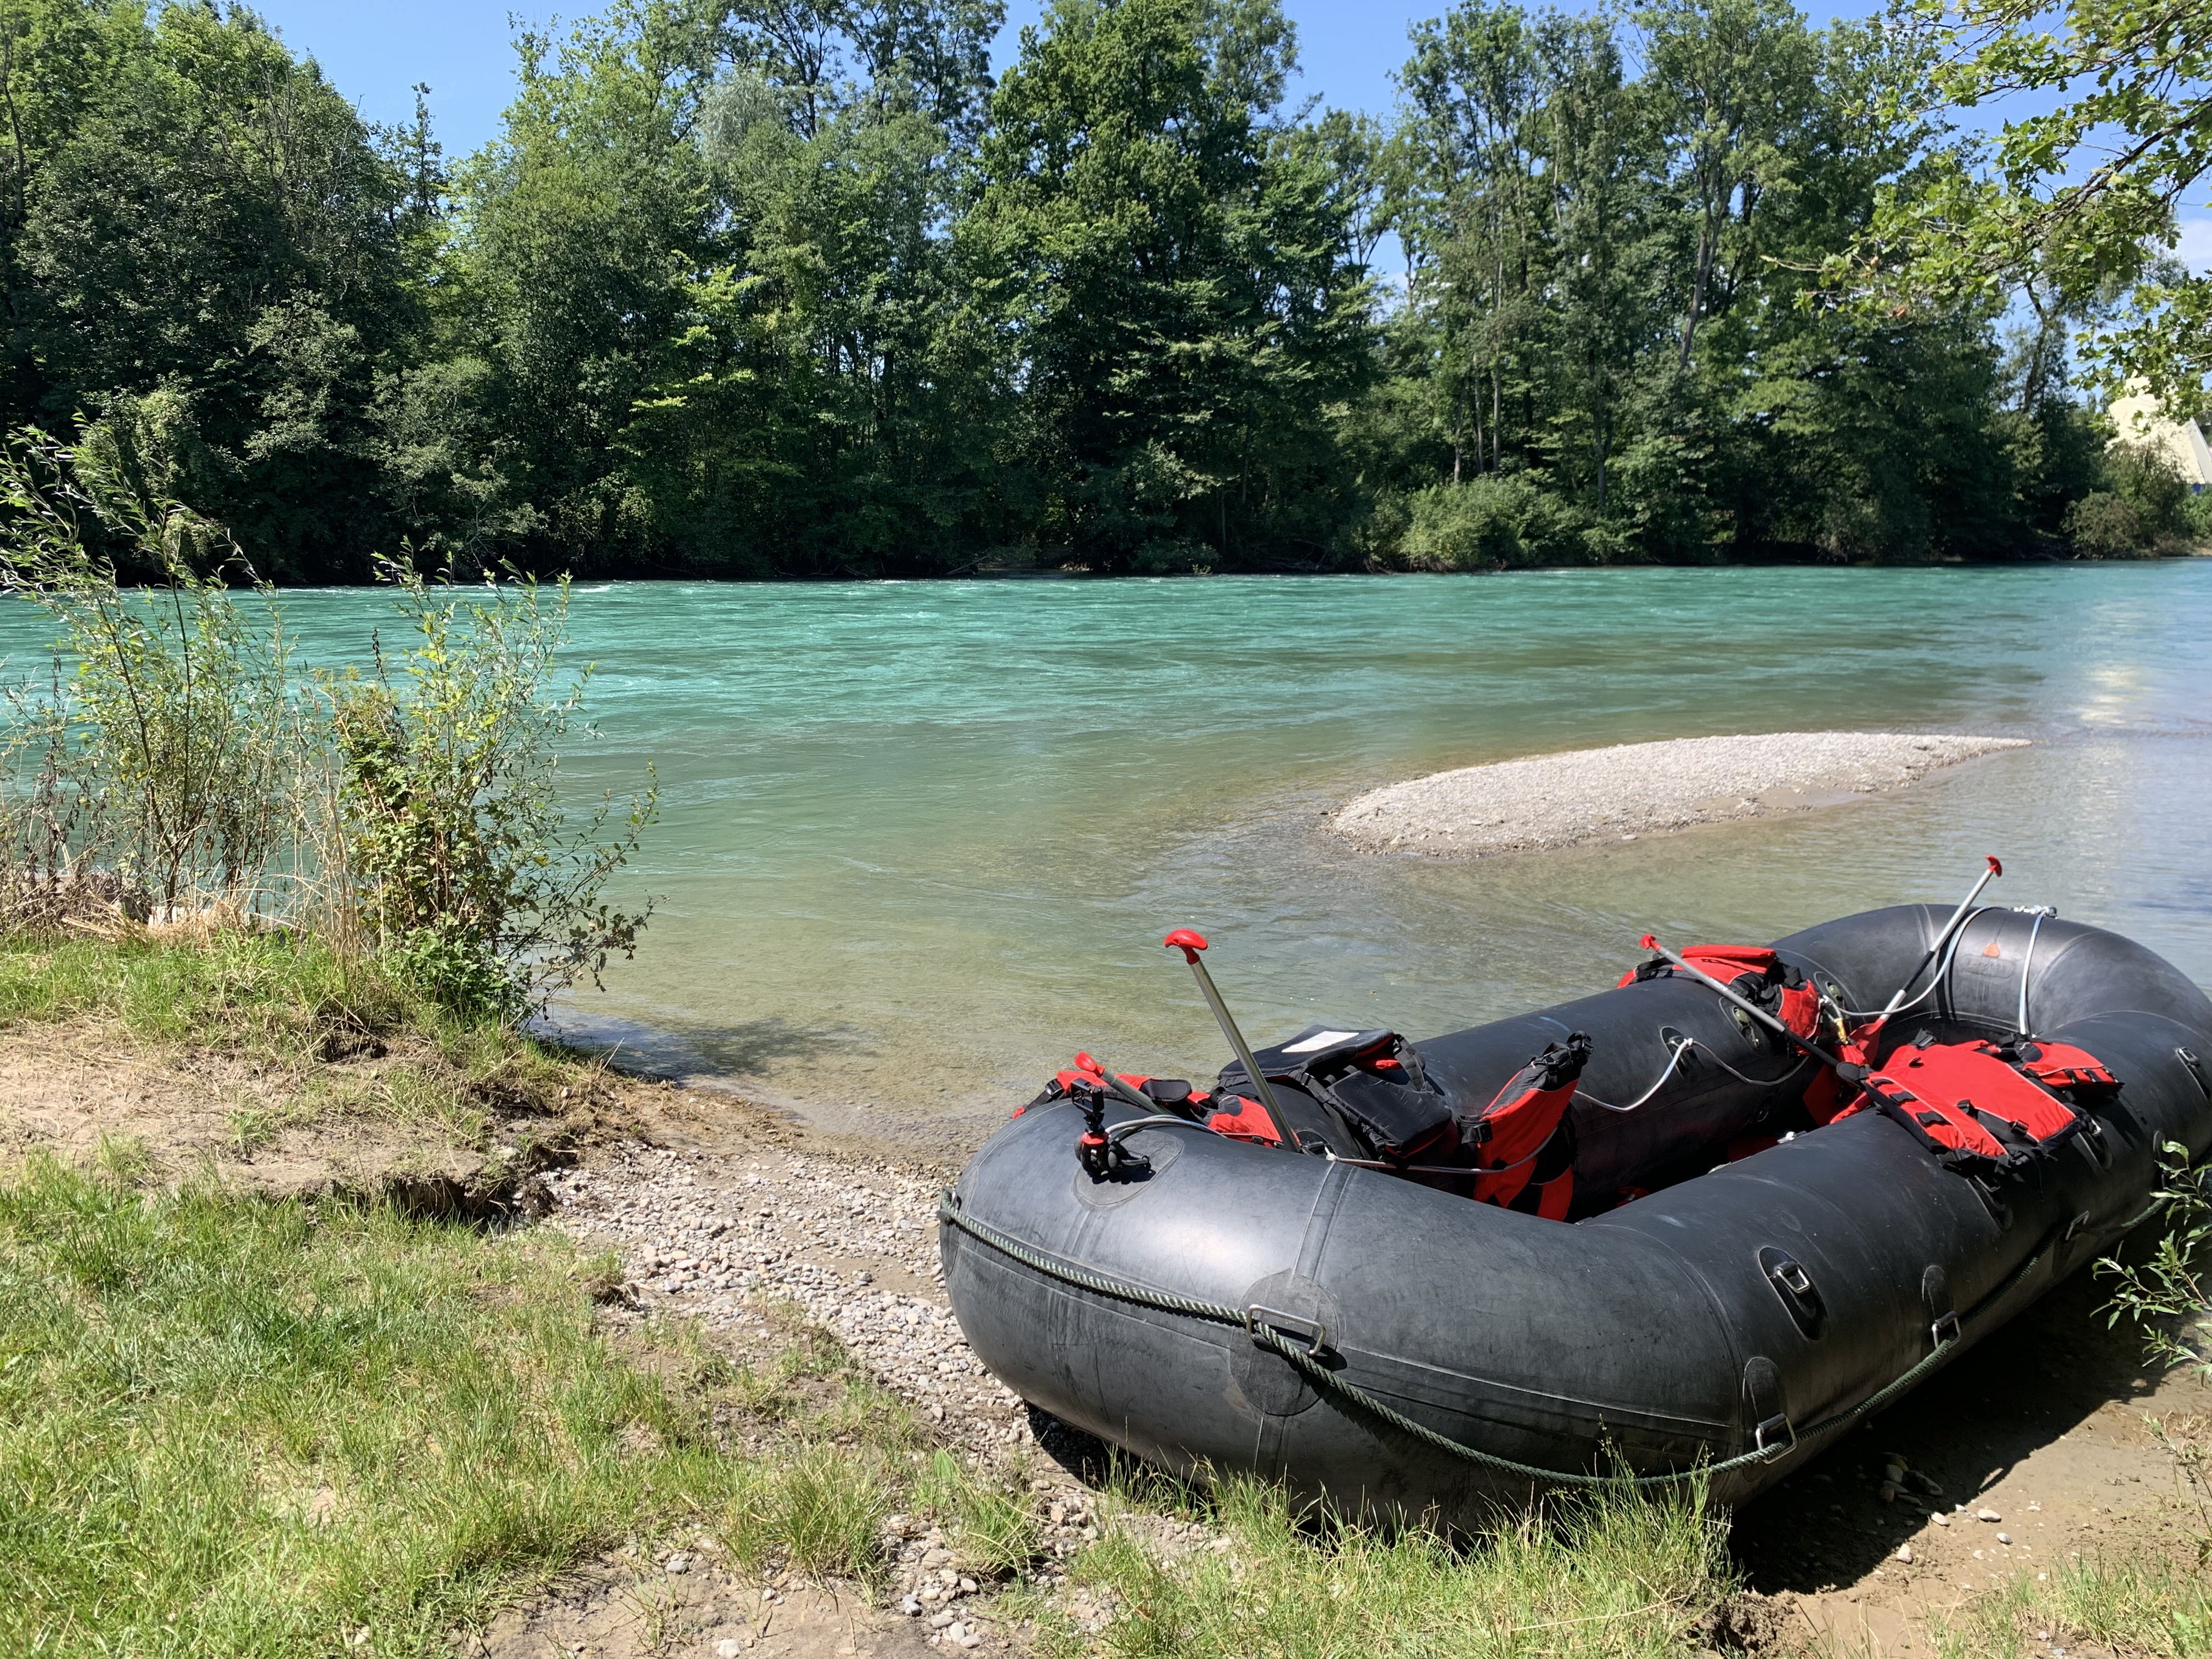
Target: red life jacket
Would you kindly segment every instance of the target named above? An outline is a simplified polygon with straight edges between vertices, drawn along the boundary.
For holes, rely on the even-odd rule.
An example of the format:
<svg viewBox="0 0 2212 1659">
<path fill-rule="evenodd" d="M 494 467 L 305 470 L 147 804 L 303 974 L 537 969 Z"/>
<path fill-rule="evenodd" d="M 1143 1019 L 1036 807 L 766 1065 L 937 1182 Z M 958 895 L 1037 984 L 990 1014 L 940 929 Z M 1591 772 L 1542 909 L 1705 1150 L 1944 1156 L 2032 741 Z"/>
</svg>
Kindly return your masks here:
<svg viewBox="0 0 2212 1659">
<path fill-rule="evenodd" d="M 1215 1133 L 1260 1145 L 1279 1146 L 1283 1144 L 1283 1134 L 1261 1103 L 1241 1097 L 1221 1097 L 1205 1125 Z"/>
<path fill-rule="evenodd" d="M 1476 1173 L 1472 1194 L 1475 1200 L 1565 1221 L 1572 1200 L 1574 1142 L 1567 1110 L 1592 1048 L 1587 1034 L 1574 1032 L 1564 1045 L 1553 1043 L 1521 1070 L 1475 1118 L 1462 1120 L 1462 1146 L 1471 1154 Z"/>
<path fill-rule="evenodd" d="M 1928 1042 L 1900 1048 L 1868 1080 L 1868 1091 L 1887 1112 L 1948 1161 L 1968 1165 L 2017 1164 L 2080 1130 L 2085 1120 L 2080 1111 L 2045 1084 L 2045 1076 L 2065 1089 L 2118 1086 L 2110 1072 L 2087 1052 L 2062 1044 L 2031 1044 L 2009 1052 L 1985 1041 L 1947 1044 Z M 2037 1051 L 2033 1060 L 2026 1058 L 2025 1047 Z"/>
<path fill-rule="evenodd" d="M 1702 945 L 1685 948 L 1680 955 L 1701 973 L 1775 1014 L 1787 1028 L 1801 1037 L 1813 1037 L 1818 1026 L 1820 1002 L 1818 990 L 1802 972 L 1782 962 L 1777 951 L 1769 947 Z M 1646 979 L 1686 976 L 1668 959 L 1657 957 L 1625 975 L 1617 984 L 1621 987 Z"/>
</svg>

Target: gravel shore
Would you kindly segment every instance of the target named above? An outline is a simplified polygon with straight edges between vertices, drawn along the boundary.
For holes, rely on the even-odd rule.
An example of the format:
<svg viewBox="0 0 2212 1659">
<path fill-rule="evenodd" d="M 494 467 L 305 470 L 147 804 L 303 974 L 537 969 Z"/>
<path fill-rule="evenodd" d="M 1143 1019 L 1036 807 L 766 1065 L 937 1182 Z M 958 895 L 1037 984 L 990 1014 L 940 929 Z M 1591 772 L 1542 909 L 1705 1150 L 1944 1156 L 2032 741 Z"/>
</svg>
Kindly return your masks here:
<svg viewBox="0 0 2212 1659">
<path fill-rule="evenodd" d="M 2026 746 L 2023 739 L 1965 735 L 1828 732 L 1722 736 L 1610 746 L 1464 768 L 1376 789 L 1354 799 L 1331 819 L 1335 832 L 1369 849 L 1448 855 L 1475 855 L 1629 840 L 1717 821 L 1770 816 L 1912 784 L 1931 770 L 1994 751 Z"/>
<path fill-rule="evenodd" d="M 936 1202 L 942 1176 L 922 1170 L 767 1146 L 749 1157 L 636 1146 L 597 1165 L 548 1176 L 552 1223 L 589 1247 L 617 1251 L 624 1267 L 614 1319 L 686 1316 L 735 1338 L 769 1335 L 793 1314 L 831 1334 L 865 1371 L 929 1419 L 939 1439 L 986 1463 L 1037 1472 L 1029 1484 L 1042 1519 L 1046 1558 L 1032 1582 L 1059 1598 L 1081 1630 L 1102 1631 L 1118 1607 L 1110 1595 L 1073 1583 L 1057 1566 L 1099 1535 L 1094 1495 L 1051 1460 L 1050 1448 L 1064 1431 L 989 1375 L 967 1346 L 945 1296 L 937 1248 Z M 890 1605 L 928 1649 L 1000 1653 L 1011 1638 L 988 1609 L 995 1586 L 959 1575 L 940 1531 L 921 1518 L 892 1516 L 884 1541 L 891 1565 Z M 1165 1554 L 1208 1546 L 1203 1529 L 1159 1520 L 1149 1541 Z M 682 1572 L 686 1557 L 663 1550 L 663 1571 Z"/>
</svg>

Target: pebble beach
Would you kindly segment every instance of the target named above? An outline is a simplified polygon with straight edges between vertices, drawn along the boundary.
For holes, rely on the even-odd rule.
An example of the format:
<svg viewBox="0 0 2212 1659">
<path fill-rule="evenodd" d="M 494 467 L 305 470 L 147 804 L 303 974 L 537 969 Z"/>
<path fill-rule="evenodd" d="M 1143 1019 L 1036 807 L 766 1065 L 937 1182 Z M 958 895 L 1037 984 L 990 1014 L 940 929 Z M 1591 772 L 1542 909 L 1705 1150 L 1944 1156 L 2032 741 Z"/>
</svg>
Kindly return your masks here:
<svg viewBox="0 0 2212 1659">
<path fill-rule="evenodd" d="M 1330 820 L 1336 834 L 1372 850 L 1448 855 L 1481 855 L 1638 839 L 1717 822 L 1772 816 L 1909 786 L 1936 769 L 2027 744 L 2024 739 L 1973 735 L 1834 732 L 1796 732 L 1684 738 L 1569 751 L 1454 769 L 1372 790 L 1352 799 Z"/>
</svg>

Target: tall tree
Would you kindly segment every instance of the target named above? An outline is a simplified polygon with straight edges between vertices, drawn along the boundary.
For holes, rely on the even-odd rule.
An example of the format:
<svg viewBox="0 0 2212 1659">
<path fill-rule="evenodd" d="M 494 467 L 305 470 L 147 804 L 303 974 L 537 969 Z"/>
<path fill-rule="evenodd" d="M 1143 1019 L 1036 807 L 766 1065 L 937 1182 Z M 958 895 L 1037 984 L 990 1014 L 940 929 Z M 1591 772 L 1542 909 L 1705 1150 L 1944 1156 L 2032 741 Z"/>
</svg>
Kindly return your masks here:
<svg viewBox="0 0 2212 1659">
<path fill-rule="evenodd" d="M 1045 532 L 1115 565 L 1186 563 L 1304 544 L 1321 551 L 1330 529 L 1326 480 L 1335 465 L 1334 423 L 1370 365 L 1364 271 L 1352 256 L 1357 200 L 1278 108 L 1295 56 L 1291 30 L 1272 0 L 1058 0 L 1040 27 L 1024 30 L 1020 58 L 998 89 L 982 152 L 983 191 L 960 233 L 979 287 L 979 307 L 1019 367 L 1025 459 L 1048 497 Z"/>
</svg>

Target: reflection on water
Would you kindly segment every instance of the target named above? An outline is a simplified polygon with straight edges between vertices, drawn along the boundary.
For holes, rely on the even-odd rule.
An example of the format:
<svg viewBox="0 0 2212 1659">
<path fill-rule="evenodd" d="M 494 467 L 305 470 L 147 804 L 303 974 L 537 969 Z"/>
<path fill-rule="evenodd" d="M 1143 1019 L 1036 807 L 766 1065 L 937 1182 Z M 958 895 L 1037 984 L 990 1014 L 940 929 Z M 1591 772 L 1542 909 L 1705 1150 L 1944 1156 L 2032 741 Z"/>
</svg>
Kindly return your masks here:
<svg viewBox="0 0 2212 1659">
<path fill-rule="evenodd" d="M 1648 926 L 1678 937 L 1765 938 L 1845 911 L 1907 898 L 1955 898 L 1986 850 L 2006 859 L 1996 896 L 2119 927 L 2212 981 L 2211 561 L 2007 569 L 1564 572 L 1507 576 L 748 586 L 621 582 L 575 595 L 577 647 L 599 666 L 592 699 L 605 738 L 571 763 L 580 787 L 622 788 L 654 763 L 665 808 L 634 881 L 660 901 L 641 957 L 560 1011 L 564 1024 L 677 1070 L 720 1074 L 828 1118 L 960 1119 L 963 1133 L 1003 1111 L 1081 1045 L 1128 1069 L 1205 1073 L 1224 1056 L 1185 969 L 1157 941 L 1176 924 L 1206 931 L 1223 988 L 1261 1037 L 1313 1020 L 1399 1026 L 1419 1036 L 1609 984 Z M 1456 864 L 1347 852 L 1322 830 L 1321 812 L 1360 788 L 1438 768 L 1566 748 L 1707 733 L 1824 727 L 1963 730 L 2033 738 L 2037 744 L 1940 775 L 1912 791 L 1805 816 L 1559 854 Z M 380 611 L 374 594 L 296 594 L 289 609 L 319 655 L 356 653 Z"/>
</svg>

